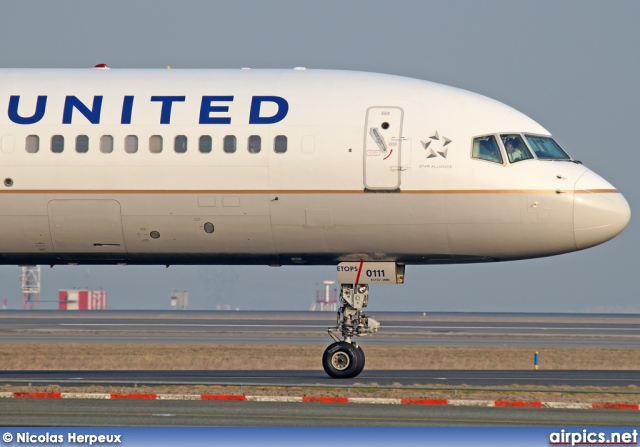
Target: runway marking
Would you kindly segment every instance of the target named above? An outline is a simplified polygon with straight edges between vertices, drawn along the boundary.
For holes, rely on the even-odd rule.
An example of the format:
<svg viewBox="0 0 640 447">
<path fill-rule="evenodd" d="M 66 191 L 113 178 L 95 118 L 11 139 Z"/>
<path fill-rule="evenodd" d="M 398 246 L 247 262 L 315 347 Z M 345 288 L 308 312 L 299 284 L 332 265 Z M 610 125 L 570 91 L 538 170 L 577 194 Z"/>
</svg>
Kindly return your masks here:
<svg viewBox="0 0 640 447">
<path fill-rule="evenodd" d="M 476 330 L 481 329 L 492 329 L 515 330 L 530 330 L 547 331 L 560 330 L 567 331 L 565 330 L 582 331 L 606 330 L 619 331 L 640 331 L 640 329 L 635 327 L 633 328 L 605 327 L 586 327 L 582 328 L 578 327 L 546 327 L 524 326 L 400 326 L 384 325 L 383 328 L 400 329 L 472 329 Z"/>
<path fill-rule="evenodd" d="M 134 323 L 59 323 L 58 326 L 77 326 L 100 327 L 235 327 L 244 327 L 251 328 L 255 327 L 274 328 L 321 328 L 325 329 L 328 325 L 306 325 L 284 324 L 209 324 L 189 323 L 185 324 L 175 323 L 142 323 L 138 324 Z M 640 328 L 596 327 L 577 328 L 573 327 L 546 327 L 524 326 L 407 326 L 383 325 L 382 328 L 393 329 L 415 329 L 438 330 L 450 329 L 461 330 L 480 330 L 484 329 L 519 330 L 552 331 L 583 331 L 587 332 L 598 331 L 640 331 Z"/>
<path fill-rule="evenodd" d="M 331 397 L 311 396 L 305 396 L 302 398 L 302 402 L 309 403 L 349 403 L 349 398 L 345 397 Z"/>
<path fill-rule="evenodd" d="M 62 393 L 61 398 L 64 399 L 111 399 L 111 395 L 108 393 Z"/>
<path fill-rule="evenodd" d="M 20 399 L 26 398 L 27 399 L 59 399 L 62 397 L 62 393 L 58 392 L 15 392 L 13 397 Z"/>
<path fill-rule="evenodd" d="M 156 394 L 146 393 L 111 393 L 110 398 L 112 400 L 122 399 L 137 400 L 156 400 L 157 397 Z"/>
<path fill-rule="evenodd" d="M 200 395 L 202 401 L 203 400 L 207 400 L 226 401 L 243 401 L 247 398 L 243 395 L 220 395 L 206 394 L 202 394 L 204 395 Z"/>
<path fill-rule="evenodd" d="M 427 399 L 407 398 L 401 399 L 401 404 L 410 405 L 431 405 L 429 406 L 438 405 L 447 405 L 449 400 L 443 399 Z"/>
<path fill-rule="evenodd" d="M 542 403 L 545 408 L 564 409 L 592 409 L 593 404 L 589 403 L 579 403 L 557 402 L 550 402 L 546 403 Z"/>
<path fill-rule="evenodd" d="M 242 385 L 251 386 L 263 385 L 265 380 L 273 379 L 275 377 L 267 375 L 244 378 L 241 383 L 236 376 L 196 377 L 178 381 L 146 380 L 139 378 L 135 380 L 102 380 L 98 378 L 85 378 L 83 382 L 100 385 L 123 384 L 168 385 L 182 384 L 187 385 L 203 385 L 238 386 Z M 431 381 L 447 381 L 454 385 L 458 382 L 466 383 L 471 377 L 467 375 L 462 375 L 447 377 L 433 377 L 427 374 L 422 376 L 394 376 L 393 378 L 396 382 L 427 383 Z M 593 378 L 583 377 L 570 379 L 575 383 L 596 384 L 605 381 L 609 384 L 620 383 L 626 384 L 637 381 L 637 376 L 624 376 L 604 379 L 597 377 Z M 55 383 L 64 384 L 76 384 L 80 382 L 54 378 L 38 379 L 11 377 L 2 377 L 2 381 L 6 383 L 22 383 L 45 384 Z M 567 377 L 551 375 L 540 377 L 527 376 L 526 380 L 536 383 L 542 383 L 558 381 L 564 381 Z M 516 383 L 524 378 L 520 376 L 489 376 L 475 377 L 485 381 L 512 381 Z M 388 380 L 389 376 L 370 374 L 361 378 L 369 382 L 377 382 Z M 311 381 L 292 384 L 283 384 L 280 386 L 313 386 L 317 383 Z M 7 398 L 14 397 L 12 392 L 0 392 L 0 398 Z M 211 398 L 210 400 L 223 400 L 220 398 Z M 228 398 L 226 400 L 233 400 Z"/>
<path fill-rule="evenodd" d="M 349 398 L 349 402 L 352 403 L 375 404 L 389 404 L 396 405 L 401 403 L 400 399 L 390 398 Z"/>
<path fill-rule="evenodd" d="M 246 401 L 257 402 L 303 402 L 303 397 L 289 396 L 246 396 Z"/>
<path fill-rule="evenodd" d="M 500 400 L 496 400 L 494 404 L 497 407 L 509 407 L 532 408 L 542 408 L 542 402 L 538 401 L 516 401 Z"/>
<path fill-rule="evenodd" d="M 157 400 L 206 400 L 203 395 L 180 394 L 157 394 Z"/>
<path fill-rule="evenodd" d="M 469 406 L 490 407 L 495 407 L 495 401 L 487 400 L 481 400 L 461 399 L 451 400 L 449 405 L 456 406 Z"/>
<path fill-rule="evenodd" d="M 127 394 L 117 393 L 106 394 L 102 393 L 17 392 L 11 393 L 1 393 L 0 397 L 7 398 L 26 399 L 87 399 L 110 400 L 172 400 L 191 401 L 195 400 L 222 401 L 239 401 L 269 403 L 313 403 L 346 404 L 350 403 L 365 404 L 390 404 L 436 406 L 451 406 L 462 407 L 466 406 L 481 407 L 533 408 L 540 409 L 548 408 L 563 409 L 625 410 L 640 411 L 640 405 L 631 403 L 610 403 L 606 402 L 586 403 L 547 402 L 539 401 L 507 400 L 436 399 L 414 398 L 356 398 L 337 396 L 269 396 L 221 395 L 198 394 L 190 395 L 178 394 L 174 395 L 140 394 L 131 393 Z"/>
<path fill-rule="evenodd" d="M 166 326 L 173 327 L 267 327 L 271 328 L 276 327 L 311 328 L 321 328 L 326 329 L 327 325 L 276 325 L 258 324 L 254 325 L 240 324 L 176 324 L 172 323 L 166 324 L 146 324 L 148 323 L 140 324 L 118 323 L 60 323 L 59 326 L 78 326 L 119 327 L 168 327 Z"/>
</svg>

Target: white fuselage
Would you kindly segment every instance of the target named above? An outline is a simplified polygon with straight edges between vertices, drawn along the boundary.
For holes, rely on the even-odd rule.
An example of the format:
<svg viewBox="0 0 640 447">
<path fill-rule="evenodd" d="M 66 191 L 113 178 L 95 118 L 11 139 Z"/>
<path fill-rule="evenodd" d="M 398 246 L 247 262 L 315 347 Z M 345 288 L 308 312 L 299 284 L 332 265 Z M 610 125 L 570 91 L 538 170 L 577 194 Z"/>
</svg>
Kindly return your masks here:
<svg viewBox="0 0 640 447">
<path fill-rule="evenodd" d="M 548 256 L 590 247 L 613 237 L 626 227 L 631 212 L 623 196 L 604 180 L 573 160 L 527 160 L 510 164 L 500 134 L 550 135 L 543 127 L 514 109 L 480 95 L 434 83 L 386 75 L 322 70 L 0 70 L 0 263 L 8 264 L 111 263 L 150 264 L 330 264 L 355 260 L 424 263 L 484 262 Z M 504 162 L 498 163 L 472 157 L 474 138 L 495 134 Z"/>
</svg>

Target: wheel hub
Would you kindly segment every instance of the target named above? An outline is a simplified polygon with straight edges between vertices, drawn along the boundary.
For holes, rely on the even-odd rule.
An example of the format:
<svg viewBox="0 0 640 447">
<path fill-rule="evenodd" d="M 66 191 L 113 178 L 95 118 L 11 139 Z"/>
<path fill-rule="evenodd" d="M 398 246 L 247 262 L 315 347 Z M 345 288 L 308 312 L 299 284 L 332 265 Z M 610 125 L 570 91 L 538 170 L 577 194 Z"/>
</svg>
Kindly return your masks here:
<svg viewBox="0 0 640 447">
<path fill-rule="evenodd" d="M 337 352 L 332 356 L 331 361 L 332 365 L 338 370 L 343 370 L 347 369 L 350 364 L 350 360 L 348 355 L 346 353 L 342 352 Z"/>
</svg>

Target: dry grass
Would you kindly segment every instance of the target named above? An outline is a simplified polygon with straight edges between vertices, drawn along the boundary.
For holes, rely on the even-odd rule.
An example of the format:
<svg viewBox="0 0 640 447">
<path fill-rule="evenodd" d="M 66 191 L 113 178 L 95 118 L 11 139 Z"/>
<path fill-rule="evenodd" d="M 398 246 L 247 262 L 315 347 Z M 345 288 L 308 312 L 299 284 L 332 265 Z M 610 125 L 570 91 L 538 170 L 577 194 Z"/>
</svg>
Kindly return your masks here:
<svg viewBox="0 0 640 447">
<path fill-rule="evenodd" d="M 325 347 L 310 346 L 193 345 L 127 344 L 120 345 L 98 344 L 37 344 L 17 345 L 0 345 L 0 369 L 5 370 L 250 370 L 321 370 L 321 357 Z M 531 349 L 507 347 L 408 347 L 366 346 L 367 369 L 426 369 L 490 369 L 503 370 L 532 368 L 533 353 Z M 540 349 L 540 369 L 625 370 L 640 370 L 640 350 L 627 349 L 563 348 Z"/>
</svg>

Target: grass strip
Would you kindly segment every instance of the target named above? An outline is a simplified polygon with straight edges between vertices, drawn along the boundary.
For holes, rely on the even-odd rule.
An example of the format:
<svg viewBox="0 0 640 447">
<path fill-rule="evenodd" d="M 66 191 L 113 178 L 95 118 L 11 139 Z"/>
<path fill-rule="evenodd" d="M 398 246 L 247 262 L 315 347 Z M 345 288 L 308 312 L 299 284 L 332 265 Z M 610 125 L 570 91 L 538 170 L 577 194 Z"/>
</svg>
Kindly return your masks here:
<svg viewBox="0 0 640 447">
<path fill-rule="evenodd" d="M 322 346 L 285 346 L 146 344 L 65 344 L 10 344 L 0 345 L 0 369 L 5 370 L 316 370 L 321 369 Z M 482 347 L 364 346 L 366 354 L 366 370 L 447 369 L 476 370 L 503 370 L 532 369 L 534 349 L 514 347 Z M 640 350 L 630 349 L 569 348 L 539 348 L 540 370 L 640 370 Z"/>
</svg>

